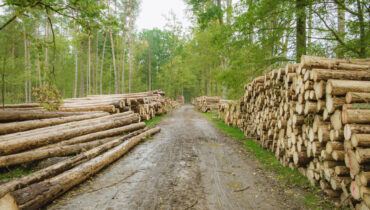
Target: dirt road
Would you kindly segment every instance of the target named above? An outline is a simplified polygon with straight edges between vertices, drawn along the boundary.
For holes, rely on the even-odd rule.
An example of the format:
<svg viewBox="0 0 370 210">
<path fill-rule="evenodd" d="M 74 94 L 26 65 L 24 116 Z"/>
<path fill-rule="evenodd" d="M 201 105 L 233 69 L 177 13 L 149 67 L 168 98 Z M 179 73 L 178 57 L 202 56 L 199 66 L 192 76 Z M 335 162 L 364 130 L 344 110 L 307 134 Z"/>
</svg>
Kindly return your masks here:
<svg viewBox="0 0 370 210">
<path fill-rule="evenodd" d="M 290 191 L 279 188 L 275 179 L 269 174 L 263 171 L 260 165 L 241 146 L 237 141 L 226 136 L 202 115 L 194 110 L 192 106 L 187 105 L 175 110 L 160 122 L 158 126 L 162 128 L 161 132 L 150 139 L 137 146 L 127 155 L 107 168 L 99 174 L 65 195 L 47 208 L 52 209 L 184 209 L 301 209 L 301 204 Z"/>
</svg>

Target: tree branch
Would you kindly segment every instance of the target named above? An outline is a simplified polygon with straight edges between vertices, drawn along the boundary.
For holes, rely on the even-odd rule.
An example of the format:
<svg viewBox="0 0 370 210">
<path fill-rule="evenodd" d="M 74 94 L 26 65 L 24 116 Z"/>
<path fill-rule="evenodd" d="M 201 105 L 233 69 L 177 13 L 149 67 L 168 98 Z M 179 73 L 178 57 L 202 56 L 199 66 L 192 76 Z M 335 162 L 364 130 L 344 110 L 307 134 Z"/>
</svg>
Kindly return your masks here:
<svg viewBox="0 0 370 210">
<path fill-rule="evenodd" d="M 335 30 L 330 27 L 325 20 L 318 12 L 314 11 L 313 11 L 320 19 L 324 24 L 328 30 L 332 33 L 338 42 L 346 48 L 354 52 L 359 55 L 361 55 L 360 51 L 358 51 L 354 48 L 348 46 L 340 37 L 335 31 Z"/>
<path fill-rule="evenodd" d="M 55 35 L 52 22 L 50 17 L 49 15 L 49 11 L 47 7 L 46 10 L 48 21 L 49 22 L 53 37 L 53 45 L 54 43 L 53 52 L 53 57 L 52 70 L 51 74 L 52 73 L 54 80 L 55 78 L 55 68 L 56 52 L 56 42 Z"/>
<path fill-rule="evenodd" d="M 4 24 L 0 27 L 0 31 L 5 28 L 5 27 L 16 19 L 18 15 L 17 14 L 15 15 Z"/>
</svg>

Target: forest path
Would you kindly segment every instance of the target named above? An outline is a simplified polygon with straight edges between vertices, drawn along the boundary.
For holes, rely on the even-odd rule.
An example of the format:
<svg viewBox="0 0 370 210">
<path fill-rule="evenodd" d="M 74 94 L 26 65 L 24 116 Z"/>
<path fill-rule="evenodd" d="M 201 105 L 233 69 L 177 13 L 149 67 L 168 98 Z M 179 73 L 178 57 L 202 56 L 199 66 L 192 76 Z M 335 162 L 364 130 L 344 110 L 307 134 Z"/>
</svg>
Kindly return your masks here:
<svg viewBox="0 0 370 210">
<path fill-rule="evenodd" d="M 160 133 L 138 145 L 128 154 L 86 182 L 80 185 L 50 205 L 47 209 L 197 209 L 299 209 L 302 205 L 290 190 L 281 189 L 271 174 L 265 172 L 260 164 L 254 160 L 248 152 L 244 150 L 238 141 L 226 136 L 200 113 L 194 110 L 193 106 L 185 105 L 171 113 L 158 124 L 162 129 Z"/>
</svg>

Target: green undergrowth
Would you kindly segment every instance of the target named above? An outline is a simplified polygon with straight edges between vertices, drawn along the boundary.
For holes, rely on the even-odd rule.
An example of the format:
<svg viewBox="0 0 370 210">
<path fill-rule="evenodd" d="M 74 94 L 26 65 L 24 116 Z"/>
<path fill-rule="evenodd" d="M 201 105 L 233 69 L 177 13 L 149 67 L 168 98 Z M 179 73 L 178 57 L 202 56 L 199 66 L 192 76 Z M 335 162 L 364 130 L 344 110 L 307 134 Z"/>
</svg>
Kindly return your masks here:
<svg viewBox="0 0 370 210">
<path fill-rule="evenodd" d="M 166 118 L 167 114 L 163 114 L 165 115 L 156 116 L 153 118 L 149 120 L 145 121 L 147 127 L 150 128 L 154 127 L 158 122 L 159 124 L 159 120 L 160 122 L 165 116 Z"/>
<path fill-rule="evenodd" d="M 6 181 L 11 179 L 16 178 L 27 175 L 31 174 L 34 171 L 20 168 L 13 168 L 11 169 L 4 169 L 4 171 L 1 171 L 0 174 L 0 181 L 6 180 Z"/>
<path fill-rule="evenodd" d="M 258 143 L 250 139 L 246 139 L 243 132 L 240 130 L 238 128 L 226 125 L 223 121 L 219 120 L 216 113 L 202 113 L 211 121 L 221 130 L 227 134 L 227 135 L 239 140 L 246 149 L 251 152 L 258 161 L 263 164 L 266 170 L 274 173 L 282 186 L 287 188 L 297 187 L 303 189 L 303 198 L 302 198 L 306 208 L 311 209 L 333 209 L 334 205 L 333 201 L 326 198 L 326 196 L 319 196 L 323 195 L 319 188 L 320 187 L 311 186 L 307 178 L 300 174 L 298 170 L 292 170 L 291 168 L 282 166 L 278 160 L 276 159 L 274 154 L 260 147 Z"/>
</svg>

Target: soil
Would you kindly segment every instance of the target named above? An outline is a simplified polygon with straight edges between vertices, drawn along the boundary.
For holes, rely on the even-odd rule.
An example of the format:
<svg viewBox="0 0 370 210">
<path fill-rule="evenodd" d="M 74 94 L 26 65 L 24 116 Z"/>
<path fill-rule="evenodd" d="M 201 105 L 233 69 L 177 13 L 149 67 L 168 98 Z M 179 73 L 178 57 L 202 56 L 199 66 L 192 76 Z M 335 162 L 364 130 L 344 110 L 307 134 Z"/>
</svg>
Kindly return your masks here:
<svg viewBox="0 0 370 210">
<path fill-rule="evenodd" d="M 162 128 L 161 132 L 137 146 L 128 154 L 105 169 L 100 173 L 63 196 L 46 208 L 51 209 L 156 209 L 289 209 L 302 209 L 303 205 L 299 194 L 290 189 L 284 189 L 274 177 L 273 175 L 263 170 L 263 166 L 254 159 L 249 152 L 244 150 L 238 141 L 227 136 L 217 128 L 200 113 L 194 110 L 193 106 L 185 105 L 173 111 L 157 125 Z"/>
</svg>

